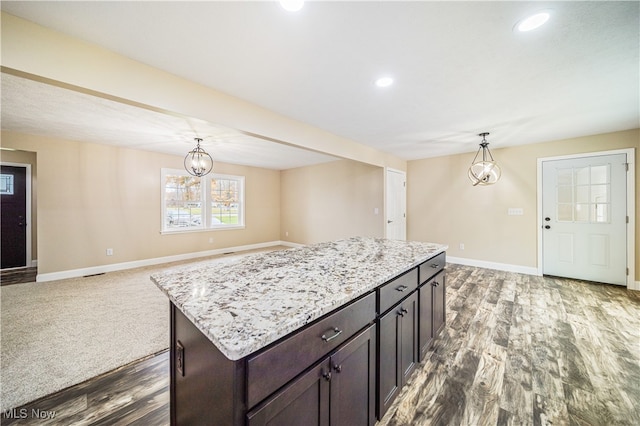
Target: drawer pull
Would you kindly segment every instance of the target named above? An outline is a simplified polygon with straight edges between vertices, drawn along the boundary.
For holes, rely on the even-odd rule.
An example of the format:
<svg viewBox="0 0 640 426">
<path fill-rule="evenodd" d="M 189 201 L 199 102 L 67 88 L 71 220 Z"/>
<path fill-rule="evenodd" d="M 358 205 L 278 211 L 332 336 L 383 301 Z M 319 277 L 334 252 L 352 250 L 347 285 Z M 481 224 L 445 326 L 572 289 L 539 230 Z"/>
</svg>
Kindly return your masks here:
<svg viewBox="0 0 640 426">
<path fill-rule="evenodd" d="M 437 263 L 433 263 L 435 264 L 431 264 L 430 266 L 435 269 L 439 267 L 439 264 Z"/>
<path fill-rule="evenodd" d="M 400 292 L 403 292 L 409 287 L 405 285 L 401 285 L 397 287 L 396 290 Z"/>
<path fill-rule="evenodd" d="M 435 287 L 438 287 L 440 284 L 436 281 L 435 280 L 433 284 L 431 284 Z"/>
<path fill-rule="evenodd" d="M 339 336 L 342 332 L 342 330 L 340 330 L 336 327 L 334 327 L 331 331 L 335 333 L 331 336 L 327 337 L 324 333 L 321 337 L 323 341 L 328 342 L 334 339 Z"/>
<path fill-rule="evenodd" d="M 405 314 L 408 313 L 408 310 L 404 308 L 401 308 L 399 312 L 398 310 L 398 315 L 402 316 L 403 318 Z"/>
</svg>

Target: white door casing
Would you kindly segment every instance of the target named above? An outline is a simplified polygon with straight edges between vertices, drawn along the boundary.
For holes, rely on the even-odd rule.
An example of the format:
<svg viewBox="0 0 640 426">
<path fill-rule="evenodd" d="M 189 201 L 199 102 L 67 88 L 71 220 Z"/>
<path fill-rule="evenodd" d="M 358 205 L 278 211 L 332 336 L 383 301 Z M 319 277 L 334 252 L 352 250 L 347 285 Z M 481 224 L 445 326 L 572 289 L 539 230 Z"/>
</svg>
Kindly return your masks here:
<svg viewBox="0 0 640 426">
<path fill-rule="evenodd" d="M 406 240 L 406 173 L 402 171 L 387 168 L 385 175 L 386 183 L 385 196 L 386 200 L 385 217 L 386 224 L 385 231 L 385 237 L 389 239 Z"/>
<path fill-rule="evenodd" d="M 552 275 L 627 286 L 627 153 L 618 153 L 542 161 L 542 201 L 541 205 L 542 249 L 542 274 Z"/>
</svg>

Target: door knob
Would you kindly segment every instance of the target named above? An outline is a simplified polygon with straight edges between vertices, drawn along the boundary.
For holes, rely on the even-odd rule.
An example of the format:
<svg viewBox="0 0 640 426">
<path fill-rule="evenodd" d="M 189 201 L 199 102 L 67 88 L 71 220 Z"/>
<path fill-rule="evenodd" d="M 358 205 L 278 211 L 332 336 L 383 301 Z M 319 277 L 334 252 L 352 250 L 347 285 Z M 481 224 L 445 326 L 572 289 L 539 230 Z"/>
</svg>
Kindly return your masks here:
<svg viewBox="0 0 640 426">
<path fill-rule="evenodd" d="M 388 224 L 394 222 L 391 220 L 387 220 L 387 222 Z"/>
</svg>

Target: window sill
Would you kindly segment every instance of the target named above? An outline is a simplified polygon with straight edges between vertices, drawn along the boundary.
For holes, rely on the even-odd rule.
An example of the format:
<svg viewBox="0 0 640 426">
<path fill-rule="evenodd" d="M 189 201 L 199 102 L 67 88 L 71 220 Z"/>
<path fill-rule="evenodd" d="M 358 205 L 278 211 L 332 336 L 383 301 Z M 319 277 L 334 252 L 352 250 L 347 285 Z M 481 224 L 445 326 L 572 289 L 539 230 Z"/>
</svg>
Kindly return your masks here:
<svg viewBox="0 0 640 426">
<path fill-rule="evenodd" d="M 161 230 L 159 234 L 163 235 L 182 234 L 204 232 L 219 231 L 238 230 L 245 229 L 245 225 L 236 225 L 232 226 L 224 226 L 205 228 L 194 228 L 165 230 Z"/>
</svg>

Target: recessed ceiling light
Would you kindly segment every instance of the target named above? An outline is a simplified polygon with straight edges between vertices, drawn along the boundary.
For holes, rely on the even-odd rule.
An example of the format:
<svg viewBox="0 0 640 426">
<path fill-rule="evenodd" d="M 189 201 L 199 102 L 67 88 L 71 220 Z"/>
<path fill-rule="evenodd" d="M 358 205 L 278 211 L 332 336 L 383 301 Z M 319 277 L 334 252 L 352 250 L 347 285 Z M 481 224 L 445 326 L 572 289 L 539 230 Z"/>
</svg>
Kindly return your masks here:
<svg viewBox="0 0 640 426">
<path fill-rule="evenodd" d="M 525 32 L 533 30 L 541 26 L 547 22 L 550 17 L 550 13 L 546 11 L 540 12 L 523 19 L 516 24 L 517 31 Z"/>
<path fill-rule="evenodd" d="M 279 2 L 282 7 L 286 10 L 292 12 L 296 12 L 300 10 L 301 10 L 304 5 L 304 0 L 280 0 Z"/>
<path fill-rule="evenodd" d="M 378 78 L 375 82 L 375 85 L 379 87 L 387 87 L 393 84 L 393 78 L 389 77 L 380 77 L 382 78 Z"/>
</svg>

